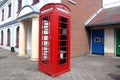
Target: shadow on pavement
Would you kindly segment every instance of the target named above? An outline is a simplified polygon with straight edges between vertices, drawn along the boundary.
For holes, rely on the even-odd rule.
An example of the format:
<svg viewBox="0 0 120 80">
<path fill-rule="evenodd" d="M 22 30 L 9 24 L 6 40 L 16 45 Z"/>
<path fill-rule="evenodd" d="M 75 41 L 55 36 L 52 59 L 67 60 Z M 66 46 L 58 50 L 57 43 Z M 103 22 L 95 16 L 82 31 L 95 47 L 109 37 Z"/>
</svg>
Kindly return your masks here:
<svg viewBox="0 0 120 80">
<path fill-rule="evenodd" d="M 8 58 L 7 57 L 7 56 L 1 56 L 0 59 Z"/>
<path fill-rule="evenodd" d="M 120 80 L 120 75 L 114 74 L 108 74 L 109 76 L 115 80 Z"/>
<path fill-rule="evenodd" d="M 120 68 L 120 64 L 119 66 L 115 66 L 118 68 Z"/>
</svg>

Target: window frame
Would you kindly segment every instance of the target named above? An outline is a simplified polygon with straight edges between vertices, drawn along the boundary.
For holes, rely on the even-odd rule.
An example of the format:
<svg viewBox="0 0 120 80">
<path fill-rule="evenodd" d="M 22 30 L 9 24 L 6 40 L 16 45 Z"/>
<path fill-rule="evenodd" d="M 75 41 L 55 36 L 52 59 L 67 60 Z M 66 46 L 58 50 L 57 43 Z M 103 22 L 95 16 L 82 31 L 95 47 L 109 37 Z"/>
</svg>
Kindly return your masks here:
<svg viewBox="0 0 120 80">
<path fill-rule="evenodd" d="M 18 11 L 16 12 L 19 12 L 21 10 L 22 6 L 22 0 L 18 0 Z"/>
<path fill-rule="evenodd" d="M 94 42 L 101 42 L 101 38 L 99 37 L 95 37 L 94 40 Z"/>
</svg>

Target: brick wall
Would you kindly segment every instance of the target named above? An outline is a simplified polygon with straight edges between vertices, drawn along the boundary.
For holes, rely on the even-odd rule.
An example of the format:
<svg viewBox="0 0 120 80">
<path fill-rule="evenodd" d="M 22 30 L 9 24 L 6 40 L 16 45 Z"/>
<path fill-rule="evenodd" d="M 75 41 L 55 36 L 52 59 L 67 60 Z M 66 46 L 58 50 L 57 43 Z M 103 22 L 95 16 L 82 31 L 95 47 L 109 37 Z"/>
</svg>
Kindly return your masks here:
<svg viewBox="0 0 120 80">
<path fill-rule="evenodd" d="M 85 54 L 89 52 L 89 39 L 87 35 L 89 34 L 86 32 L 85 26 L 84 24 L 87 19 L 91 17 L 89 16 L 92 16 L 97 10 L 101 8 L 102 4 L 102 0 L 72 0 L 74 1 L 78 4 L 75 4 L 77 5 L 73 4 L 67 0 L 61 0 L 62 2 L 62 4 L 64 4 L 68 6 L 70 8 L 71 12 L 71 57 L 79 56 L 80 55 L 87 55 Z"/>
</svg>

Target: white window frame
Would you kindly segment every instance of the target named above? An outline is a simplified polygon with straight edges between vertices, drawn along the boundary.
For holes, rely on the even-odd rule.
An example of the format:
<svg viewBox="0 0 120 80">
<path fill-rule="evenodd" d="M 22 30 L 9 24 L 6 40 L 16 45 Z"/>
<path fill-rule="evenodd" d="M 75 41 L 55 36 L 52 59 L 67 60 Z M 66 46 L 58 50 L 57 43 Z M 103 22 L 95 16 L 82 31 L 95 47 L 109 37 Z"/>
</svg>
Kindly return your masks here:
<svg viewBox="0 0 120 80">
<path fill-rule="evenodd" d="M 75 5 L 77 4 L 74 0 L 70 0 L 68 1 Z"/>
</svg>

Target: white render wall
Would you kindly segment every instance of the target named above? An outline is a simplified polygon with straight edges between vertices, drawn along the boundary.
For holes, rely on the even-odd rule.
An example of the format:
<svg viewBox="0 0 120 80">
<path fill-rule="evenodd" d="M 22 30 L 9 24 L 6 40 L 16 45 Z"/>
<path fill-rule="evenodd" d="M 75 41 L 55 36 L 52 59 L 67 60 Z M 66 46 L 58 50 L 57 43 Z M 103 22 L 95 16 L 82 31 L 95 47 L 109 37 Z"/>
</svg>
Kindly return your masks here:
<svg viewBox="0 0 120 80">
<path fill-rule="evenodd" d="M 0 9 L 0 15 L 1 13 L 0 18 L 0 25 L 3 24 L 4 24 L 15 19 L 14 17 L 16 15 L 12 13 L 15 13 L 13 12 L 14 10 L 14 1 L 12 4 L 11 0 L 8 0 Z M 9 4 L 13 5 L 10 7 L 12 8 L 11 13 L 11 17 L 8 17 L 8 6 Z M 4 20 L 2 22 L 2 11 L 4 8 Z"/>
<path fill-rule="evenodd" d="M 115 46 L 114 41 L 115 43 L 114 38 L 114 28 L 112 29 L 107 29 L 103 30 L 105 31 L 104 35 L 105 33 L 104 44 L 104 49 L 105 55 L 109 56 L 113 56 L 115 52 L 114 53 L 115 49 L 114 51 L 114 44 Z"/>
<path fill-rule="evenodd" d="M 1 31 L 3 31 L 3 45 L 0 45 L 1 48 L 2 46 L 2 48 L 10 50 L 10 47 L 14 47 L 16 46 L 16 33 L 17 27 L 20 25 L 17 23 L 15 24 L 1 28 L 0 29 L 0 44 L 1 42 Z M 10 29 L 10 46 L 6 46 L 7 44 L 7 30 Z M 19 49 L 15 48 L 16 50 L 17 52 L 18 50 Z"/>
</svg>

